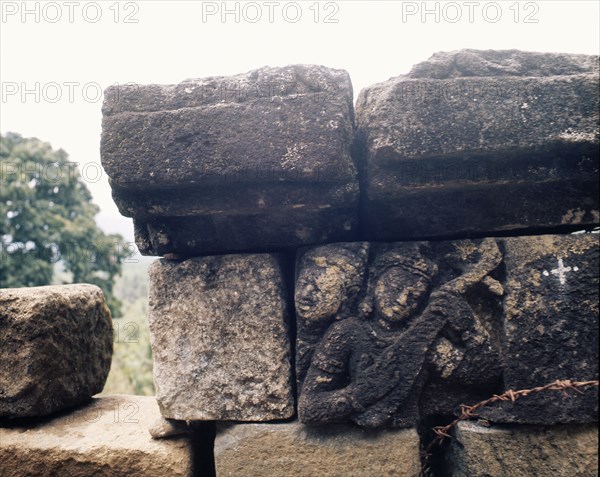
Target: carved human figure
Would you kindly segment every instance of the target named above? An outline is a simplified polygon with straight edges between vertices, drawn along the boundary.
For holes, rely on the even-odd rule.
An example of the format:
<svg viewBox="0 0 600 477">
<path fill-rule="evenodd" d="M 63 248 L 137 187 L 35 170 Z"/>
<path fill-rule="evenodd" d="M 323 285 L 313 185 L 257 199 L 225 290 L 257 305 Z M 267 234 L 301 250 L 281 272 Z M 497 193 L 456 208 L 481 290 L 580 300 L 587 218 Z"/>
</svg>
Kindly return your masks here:
<svg viewBox="0 0 600 477">
<path fill-rule="evenodd" d="M 402 427 L 414 425 L 418 417 L 417 405 L 420 391 L 426 380 L 426 361 L 442 329 L 453 316 L 463 316 L 472 312 L 463 296 L 474 285 L 486 277 L 501 261 L 501 254 L 495 242 L 491 240 L 482 242 L 480 260 L 465 269 L 460 275 L 434 288 L 438 267 L 414 246 L 389 250 L 376 258 L 370 269 L 367 290 L 358 314 L 333 323 L 314 352 L 309 369 L 301 387 L 299 401 L 299 416 L 301 421 L 314 424 L 350 420 L 367 427 L 393 426 Z"/>
<path fill-rule="evenodd" d="M 367 266 L 370 245 L 365 242 L 350 243 L 327 245 L 312 248 L 303 253 L 298 261 L 295 294 L 296 316 L 301 333 L 297 336 L 296 351 L 296 360 L 297 380 L 300 387 L 310 364 L 313 352 L 329 326 L 335 321 L 339 321 L 357 315 L 360 301 L 364 293 L 363 289 L 366 282 Z"/>
</svg>

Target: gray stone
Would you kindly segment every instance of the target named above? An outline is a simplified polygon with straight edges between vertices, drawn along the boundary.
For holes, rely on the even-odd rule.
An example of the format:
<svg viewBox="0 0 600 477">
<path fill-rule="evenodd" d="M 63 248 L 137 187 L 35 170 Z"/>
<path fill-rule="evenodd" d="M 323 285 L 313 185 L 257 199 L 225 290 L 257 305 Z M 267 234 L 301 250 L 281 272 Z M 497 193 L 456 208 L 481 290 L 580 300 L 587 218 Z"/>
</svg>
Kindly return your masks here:
<svg viewBox="0 0 600 477">
<path fill-rule="evenodd" d="M 598 57 L 592 55 L 553 53 L 530 52 L 517 50 L 486 50 L 464 49 L 457 51 L 436 53 L 426 61 L 415 65 L 407 76 L 413 78 L 445 79 L 469 77 L 538 77 L 586 74 L 599 71 Z"/>
<path fill-rule="evenodd" d="M 16 417 L 41 416 L 69 408 L 89 400 L 93 395 L 102 391 L 110 368 L 113 346 L 113 333 L 111 316 L 101 289 L 93 285 L 69 285 L 6 289 L 0 290 L 0 417 Z"/>
<path fill-rule="evenodd" d="M 258 421 L 289 418 L 294 412 L 291 379 L 290 346 L 287 330 L 287 301 L 281 257 L 269 254 L 250 254 L 203 257 L 176 261 L 161 259 L 150 266 L 149 321 L 154 362 L 154 377 L 158 402 L 164 417 L 181 420 L 225 420 Z"/>
<path fill-rule="evenodd" d="M 448 467 L 447 474 L 452 477 L 592 477 L 598 476 L 598 432 L 597 425 L 539 426 L 501 426 L 485 427 L 469 422 L 463 422 L 458 425 L 454 436 L 450 441 L 450 449 L 447 456 Z"/>
<path fill-rule="evenodd" d="M 463 236 L 470 233 L 487 234 L 509 230 L 596 225 L 600 222 L 598 65 L 598 56 L 498 51 L 463 50 L 434 56 L 429 61 L 415 66 L 412 72 L 366 88 L 360 93 L 356 108 L 358 149 L 361 156 L 363 179 L 361 223 L 368 240 L 394 240 L 412 238 Z"/>
<path fill-rule="evenodd" d="M 294 423 L 218 425 L 215 443 L 215 464 L 217 477 L 312 477 L 375 477 L 388 476 L 417 477 L 420 470 L 419 437 L 414 429 L 399 430 L 369 431 L 346 425 L 333 425 L 323 429 L 315 429 Z"/>
<path fill-rule="evenodd" d="M 298 259 L 295 298 L 298 330 L 296 363 L 299 394 L 298 412 L 300 421 L 311 424 L 351 421 L 366 427 L 412 427 L 418 423 L 420 414 L 451 414 L 456 406 L 496 392 L 501 382 L 499 301 L 504 289 L 499 281 L 503 254 L 494 239 L 473 241 L 439 242 L 412 242 L 385 244 L 354 243 L 319 246 L 302 251 Z M 429 399 L 422 399 L 423 390 L 430 390 Z"/>
<path fill-rule="evenodd" d="M 87 405 L 47 421 L 22 423 L 14 427 L 0 427 L 0 474 L 4 477 L 48 477 L 52 476 L 71 477 L 127 477 L 131 476 L 160 477 L 169 476 L 192 477 L 192 453 L 190 441 L 184 438 L 174 438 L 157 441 L 151 438 L 148 429 L 160 415 L 156 400 L 152 397 L 117 395 L 97 398 Z"/>
<path fill-rule="evenodd" d="M 594 234 L 585 235 L 524 237 L 503 239 L 507 279 L 504 306 L 504 389 L 528 389 L 558 380 L 589 381 L 598 379 L 599 308 L 598 299 L 599 273 L 599 236 Z M 598 422 L 598 387 L 592 387 L 580 393 L 545 392 L 528 396 L 513 403 L 509 401 L 484 410 L 479 415 L 496 422 L 512 422 L 538 424 Z"/>
<path fill-rule="evenodd" d="M 163 255 L 169 253 L 193 255 L 290 247 L 323 241 L 354 239 L 357 227 L 358 183 L 356 168 L 350 154 L 353 132 L 352 84 L 346 71 L 307 65 L 295 65 L 281 68 L 262 68 L 240 75 L 187 80 L 177 85 L 114 87 L 107 89 L 103 106 L 102 163 L 110 179 L 114 198 L 122 214 L 135 219 L 136 240 L 143 253 Z"/>
</svg>

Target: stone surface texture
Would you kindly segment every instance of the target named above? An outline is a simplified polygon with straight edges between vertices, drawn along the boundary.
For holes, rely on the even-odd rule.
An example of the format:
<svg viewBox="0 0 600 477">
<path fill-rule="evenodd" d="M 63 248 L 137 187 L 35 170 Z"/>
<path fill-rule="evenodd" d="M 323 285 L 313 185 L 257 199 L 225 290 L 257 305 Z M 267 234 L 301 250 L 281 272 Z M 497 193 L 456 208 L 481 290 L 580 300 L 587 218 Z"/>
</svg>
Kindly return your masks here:
<svg viewBox="0 0 600 477">
<path fill-rule="evenodd" d="M 455 432 L 454 438 L 450 440 L 450 449 L 447 456 L 449 477 L 529 477 L 533 476 L 546 477 L 598 477 L 598 425 L 533 426 L 504 426 L 485 427 L 469 422 L 461 422 Z"/>
<path fill-rule="evenodd" d="M 546 236 L 503 239 L 507 278 L 504 305 L 504 389 L 528 389 L 558 380 L 590 381 L 598 379 L 599 315 L 599 236 L 594 234 L 563 236 Z M 497 422 L 515 422 L 535 424 L 576 423 L 598 422 L 598 387 L 592 387 L 582 394 L 572 393 L 568 396 L 555 392 L 532 395 L 515 403 L 505 403 L 492 410 L 487 409 L 480 415 Z"/>
<path fill-rule="evenodd" d="M 495 239 L 435 243 L 413 242 L 382 244 L 356 243 L 334 244 L 310 248 L 301 252 L 298 258 L 295 298 L 298 331 L 296 360 L 299 396 L 299 419 L 310 424 L 351 421 L 366 427 L 411 427 L 417 424 L 420 414 L 451 414 L 456 406 L 496 392 L 501 382 L 499 302 L 503 293 L 502 285 L 498 281 L 503 256 Z M 421 402 L 424 390 L 429 391 L 430 399 Z"/>
<path fill-rule="evenodd" d="M 474 404 L 506 390 L 530 389 L 559 380 L 585 381 L 598 380 L 598 317 L 599 243 L 597 234 L 576 234 L 427 242 L 370 243 L 366 242 L 331 244 L 303 249 L 297 256 L 295 298 L 297 322 L 296 371 L 299 398 L 298 409 L 300 421 L 313 425 L 351 421 L 366 427 L 412 427 L 423 417 L 456 414 L 461 403 Z M 598 388 L 589 386 L 582 394 L 550 391 L 480 409 L 479 414 L 492 422 L 542 424 L 598 422 Z"/>
<path fill-rule="evenodd" d="M 148 429 L 151 436 L 155 439 L 160 439 L 175 436 L 188 434 L 191 432 L 186 421 L 179 421 L 165 418 L 161 416 L 154 421 Z"/>
<path fill-rule="evenodd" d="M 192 255 L 277 249 L 324 241 L 353 239 L 357 228 L 358 182 L 356 167 L 350 153 L 353 136 L 353 98 L 351 80 L 345 71 L 310 65 L 294 65 L 281 68 L 262 68 L 240 75 L 187 80 L 177 85 L 114 87 L 107 89 L 103 106 L 102 163 L 110 178 L 114 198 L 122 214 L 135 219 L 137 243 L 143 253 L 162 255 L 171 253 Z"/>
<path fill-rule="evenodd" d="M 361 90 L 356 107 L 357 130 L 362 176 L 362 201 L 361 224 L 367 239 L 388 241 L 409 238 L 453 237 L 470 233 L 492 233 L 501 231 L 599 223 L 599 145 L 598 56 L 530 53 L 515 50 L 499 51 L 462 50 L 436 54 L 429 60 L 415 66 L 410 73 Z"/>
<path fill-rule="evenodd" d="M 323 429 L 312 429 L 297 422 L 276 424 L 258 424 L 218 425 L 215 443 L 215 463 L 217 477 L 318 477 L 418 477 L 420 468 L 419 447 L 419 437 L 415 429 L 389 430 L 375 432 L 362 430 L 352 426 L 342 425 L 333 425 Z"/>
<path fill-rule="evenodd" d="M 192 258 L 181 261 L 159 260 L 150 266 L 149 321 L 154 362 L 154 377 L 158 402 L 164 417 L 181 420 L 223 420 L 260 421 L 290 418 L 294 412 L 291 377 L 290 343 L 287 333 L 288 306 L 281 257 L 269 254 L 249 254 Z"/>
<path fill-rule="evenodd" d="M 5 289 L 0 289 L 0 418 L 42 416 L 80 404 L 90 399 L 93 395 L 102 391 L 110 368 L 113 348 L 113 336 L 112 319 L 101 289 L 91 284 L 68 285 Z"/>
<path fill-rule="evenodd" d="M 0 427 L 0 474 L 4 477 L 49 477 L 53 476 L 70 477 L 128 477 L 132 476 L 159 477 L 169 476 L 192 477 L 192 455 L 190 442 L 183 438 L 171 438 L 158 441 L 151 438 L 148 429 L 160 415 L 156 400 L 152 397 L 114 395 L 95 399 L 87 405 L 49 420 L 20 424 L 16 427 Z"/>
</svg>

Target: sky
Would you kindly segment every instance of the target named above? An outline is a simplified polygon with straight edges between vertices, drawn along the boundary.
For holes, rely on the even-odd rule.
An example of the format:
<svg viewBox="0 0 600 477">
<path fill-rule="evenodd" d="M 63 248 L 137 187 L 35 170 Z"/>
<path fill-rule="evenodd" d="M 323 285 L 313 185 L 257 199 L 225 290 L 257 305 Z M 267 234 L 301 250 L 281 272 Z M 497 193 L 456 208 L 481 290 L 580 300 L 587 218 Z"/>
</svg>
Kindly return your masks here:
<svg viewBox="0 0 600 477">
<path fill-rule="evenodd" d="M 175 84 L 187 79 L 241 73 L 264 66 L 282 66 L 298 63 L 323 65 L 347 70 L 351 76 L 356 96 L 362 88 L 409 71 L 414 64 L 426 60 L 435 52 L 466 48 L 489 49 L 518 49 L 531 51 L 600 54 L 600 2 L 543 0 L 533 1 L 285 1 L 114 1 L 0 1 L 0 132 L 17 132 L 26 137 L 36 137 L 66 151 L 72 162 L 78 163 L 82 175 L 101 210 L 96 221 L 108 232 L 121 232 L 128 241 L 133 239 L 132 220 L 122 218 L 112 200 L 107 177 L 100 165 L 101 108 L 104 88 L 117 84 Z"/>
</svg>

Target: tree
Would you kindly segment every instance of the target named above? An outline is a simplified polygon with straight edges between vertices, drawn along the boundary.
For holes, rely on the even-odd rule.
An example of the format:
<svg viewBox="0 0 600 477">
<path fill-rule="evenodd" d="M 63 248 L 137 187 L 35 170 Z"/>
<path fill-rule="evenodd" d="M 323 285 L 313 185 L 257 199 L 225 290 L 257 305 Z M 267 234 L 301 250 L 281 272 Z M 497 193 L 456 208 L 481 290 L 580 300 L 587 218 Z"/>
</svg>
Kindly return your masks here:
<svg viewBox="0 0 600 477">
<path fill-rule="evenodd" d="M 49 144 L 34 138 L 24 138 L 14 133 L 0 135 L 0 287 L 31 287 L 51 284 L 56 278 L 56 270 L 63 268 L 63 282 L 91 283 L 101 287 L 114 317 L 120 316 L 120 303 L 113 295 L 114 278 L 121 272 L 121 263 L 128 251 L 121 236 L 116 234 L 106 235 L 96 224 L 94 218 L 99 209 L 92 201 L 92 196 L 78 172 L 76 164 L 68 161 L 68 154 L 63 150 L 53 150 Z"/>
</svg>

